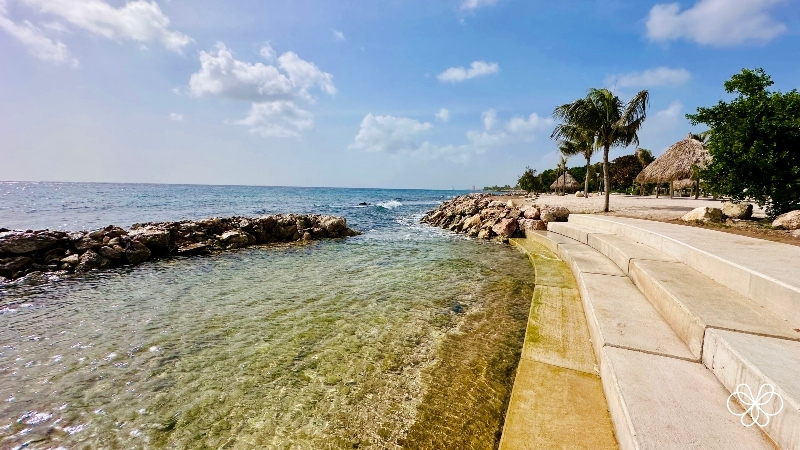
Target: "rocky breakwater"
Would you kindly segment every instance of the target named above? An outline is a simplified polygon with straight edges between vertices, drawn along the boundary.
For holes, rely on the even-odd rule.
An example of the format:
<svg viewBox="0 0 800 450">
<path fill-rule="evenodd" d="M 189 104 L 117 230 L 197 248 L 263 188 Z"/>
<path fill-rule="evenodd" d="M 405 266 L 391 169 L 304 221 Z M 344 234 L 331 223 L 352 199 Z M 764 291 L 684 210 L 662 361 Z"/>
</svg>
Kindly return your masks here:
<svg viewBox="0 0 800 450">
<path fill-rule="evenodd" d="M 94 231 L 68 232 L 45 230 L 12 231 L 0 228 L 0 281 L 19 278 L 29 274 L 47 272 L 78 273 L 121 266 L 139 264 L 149 259 L 161 257 L 202 255 L 218 251 L 255 245 L 354 236 L 361 233 L 348 228 L 345 218 L 322 215 L 288 215 L 270 215 L 252 218 L 245 217 L 213 218 L 195 221 L 166 222 L 135 224 L 128 230 L 113 225 Z"/>
<path fill-rule="evenodd" d="M 490 194 L 469 194 L 451 199 L 423 216 L 420 222 L 482 239 L 497 239 L 505 242 L 512 237 L 524 237 L 526 231 L 539 230 L 546 230 L 548 221 L 566 221 L 570 213 L 566 207 L 552 206 L 541 207 L 533 203 L 519 199 L 511 199 L 504 201 Z"/>
</svg>

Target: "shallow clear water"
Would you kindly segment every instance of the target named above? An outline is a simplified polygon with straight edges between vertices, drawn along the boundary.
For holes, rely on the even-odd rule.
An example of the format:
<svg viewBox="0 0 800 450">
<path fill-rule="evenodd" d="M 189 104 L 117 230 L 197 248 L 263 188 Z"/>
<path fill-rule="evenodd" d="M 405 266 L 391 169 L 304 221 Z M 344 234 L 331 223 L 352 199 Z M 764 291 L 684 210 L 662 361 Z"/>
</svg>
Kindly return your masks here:
<svg viewBox="0 0 800 450">
<path fill-rule="evenodd" d="M 32 286 L 0 286 L 0 449 L 28 444 L 28 448 L 413 448 L 494 449 L 521 346 L 532 289 L 533 274 L 523 256 L 505 246 L 462 239 L 418 224 L 422 212 L 453 193 L 440 191 L 302 190 L 287 188 L 230 188 L 240 193 L 239 199 L 216 210 L 211 203 L 225 199 L 225 187 L 192 187 L 196 196 L 180 201 L 181 192 L 170 186 L 147 186 L 148 193 L 133 195 L 141 205 L 134 213 L 120 207 L 119 189 L 109 189 L 100 203 L 84 200 L 86 207 L 56 218 L 70 228 L 90 228 L 107 224 L 198 217 L 278 211 L 339 213 L 365 234 L 356 238 L 244 249 L 207 257 L 153 261 L 140 266 Z M 92 185 L 61 184 L 46 202 L 40 198 L 3 204 L 1 225 L 10 228 L 53 227 L 63 191 L 73 189 L 68 196 L 92 195 Z M 294 204 L 271 189 L 279 190 L 302 199 Z M 165 199 L 149 208 L 145 197 Z M 37 203 L 36 212 L 19 207 Z M 42 186 L 26 187 L 42 195 Z M 374 205 L 354 208 L 362 200 Z M 139 187 L 126 184 L 129 193 Z M 209 201 L 208 209 L 196 207 Z"/>
</svg>

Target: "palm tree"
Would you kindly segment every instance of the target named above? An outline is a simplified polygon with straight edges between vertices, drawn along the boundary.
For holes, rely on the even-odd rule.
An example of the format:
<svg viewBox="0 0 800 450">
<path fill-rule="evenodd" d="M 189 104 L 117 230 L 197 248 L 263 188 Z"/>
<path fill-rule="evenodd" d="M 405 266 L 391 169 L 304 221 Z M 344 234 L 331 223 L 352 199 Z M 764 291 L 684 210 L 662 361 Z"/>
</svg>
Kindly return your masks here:
<svg viewBox="0 0 800 450">
<path fill-rule="evenodd" d="M 556 127 L 551 136 L 553 139 L 566 140 L 575 140 L 585 133 L 594 137 L 596 147 L 603 147 L 603 169 L 605 192 L 605 200 L 604 211 L 609 212 L 610 186 L 608 167 L 608 159 L 610 148 L 618 146 L 625 147 L 639 142 L 637 133 L 646 117 L 646 110 L 649 103 L 649 94 L 647 90 L 643 90 L 638 93 L 626 103 L 607 89 L 598 89 L 594 88 L 589 90 L 586 97 L 555 108 L 553 116 L 563 122 Z"/>
<path fill-rule="evenodd" d="M 596 149 L 593 137 L 587 134 L 585 134 L 574 140 L 563 140 L 559 141 L 559 149 L 562 154 L 570 156 L 581 154 L 586 160 L 586 170 L 584 192 L 585 197 L 588 198 L 590 160 Z"/>
</svg>

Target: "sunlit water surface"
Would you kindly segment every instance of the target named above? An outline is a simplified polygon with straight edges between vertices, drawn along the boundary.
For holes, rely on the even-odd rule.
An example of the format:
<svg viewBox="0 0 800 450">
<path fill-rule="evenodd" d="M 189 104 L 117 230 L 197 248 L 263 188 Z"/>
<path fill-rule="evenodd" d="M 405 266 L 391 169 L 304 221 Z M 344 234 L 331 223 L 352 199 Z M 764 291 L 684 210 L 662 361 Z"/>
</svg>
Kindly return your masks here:
<svg viewBox="0 0 800 450">
<path fill-rule="evenodd" d="M 137 221 L 273 212 L 319 212 L 346 216 L 350 225 L 366 233 L 353 239 L 242 249 L 212 256 L 154 261 L 135 267 L 32 285 L 0 285 L 0 448 L 242 448 L 311 449 L 368 448 L 491 449 L 496 446 L 522 342 L 534 277 L 524 257 L 508 247 L 462 239 L 418 224 L 421 213 L 456 193 L 433 191 L 158 186 L 114 185 L 0 183 L 3 192 L 0 225 L 9 228 L 92 228 L 111 223 L 127 226 Z M 65 197 L 82 205 L 74 212 L 63 206 Z M 235 201 L 226 202 L 226 188 Z"/>
</svg>

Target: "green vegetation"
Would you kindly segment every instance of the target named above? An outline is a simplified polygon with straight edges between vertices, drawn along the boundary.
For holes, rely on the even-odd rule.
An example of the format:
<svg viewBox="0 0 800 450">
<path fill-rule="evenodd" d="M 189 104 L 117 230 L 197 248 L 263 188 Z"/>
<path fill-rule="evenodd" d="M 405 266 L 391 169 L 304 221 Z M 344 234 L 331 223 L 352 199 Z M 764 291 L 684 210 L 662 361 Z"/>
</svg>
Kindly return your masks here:
<svg viewBox="0 0 800 450">
<path fill-rule="evenodd" d="M 529 193 L 532 192 L 537 192 L 541 191 L 541 185 L 540 178 L 536 176 L 536 171 L 527 166 L 525 172 L 519 177 L 517 185 L 522 189 Z"/>
<path fill-rule="evenodd" d="M 589 193 L 589 176 L 590 160 L 596 149 L 593 136 L 588 133 L 578 133 L 569 140 L 563 140 L 559 142 L 559 149 L 562 154 L 566 156 L 580 155 L 584 157 L 586 161 L 585 171 L 582 178 L 576 177 L 576 180 L 584 179 L 584 193 Z M 570 172 L 574 178 L 575 175 Z"/>
<path fill-rule="evenodd" d="M 497 192 L 510 191 L 515 189 L 509 185 L 504 185 L 506 186 L 487 186 L 482 189 L 485 191 L 495 191 Z"/>
<path fill-rule="evenodd" d="M 700 173 L 706 188 L 718 196 L 727 196 L 737 201 L 750 200 L 765 208 L 771 217 L 800 208 L 800 93 L 796 90 L 784 93 L 767 90 L 774 83 L 762 68 L 752 70 L 745 69 L 724 83 L 726 93 L 739 94 L 730 102 L 721 102 L 711 107 L 699 107 L 696 114 L 686 114 L 693 125 L 703 123 L 711 128 L 708 138 L 708 147 L 713 161 Z"/>
<path fill-rule="evenodd" d="M 553 139 L 576 141 L 587 135 L 593 137 L 595 147 L 603 149 L 603 169 L 605 186 L 610 186 L 610 181 L 608 157 L 611 147 L 620 146 L 624 147 L 639 143 L 638 132 L 646 117 L 646 112 L 649 101 L 649 94 L 647 90 L 643 90 L 638 93 L 626 103 L 607 89 L 593 89 L 589 90 L 586 97 L 558 107 L 553 112 L 554 117 L 562 121 L 555 129 L 551 135 Z M 605 200 L 604 211 L 609 212 L 609 189 L 605 189 Z"/>
<path fill-rule="evenodd" d="M 618 157 L 609 163 L 609 170 L 611 178 L 611 185 L 614 190 L 621 192 L 632 193 L 636 191 L 635 177 L 645 168 L 635 154 Z"/>
</svg>

